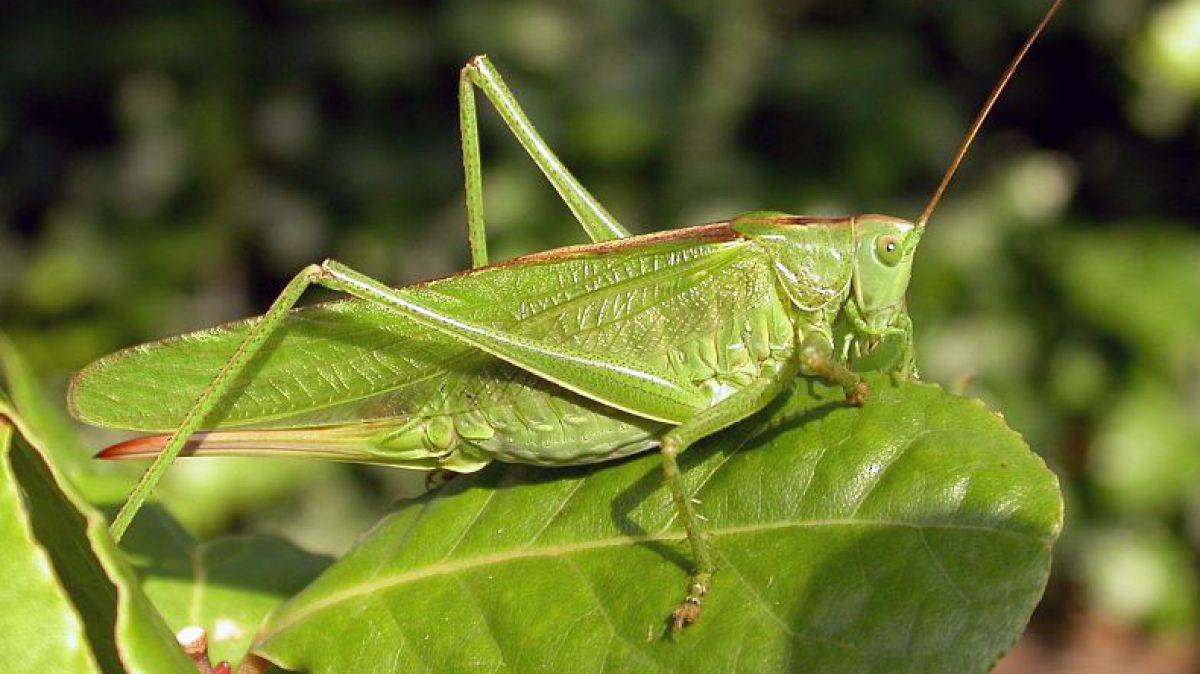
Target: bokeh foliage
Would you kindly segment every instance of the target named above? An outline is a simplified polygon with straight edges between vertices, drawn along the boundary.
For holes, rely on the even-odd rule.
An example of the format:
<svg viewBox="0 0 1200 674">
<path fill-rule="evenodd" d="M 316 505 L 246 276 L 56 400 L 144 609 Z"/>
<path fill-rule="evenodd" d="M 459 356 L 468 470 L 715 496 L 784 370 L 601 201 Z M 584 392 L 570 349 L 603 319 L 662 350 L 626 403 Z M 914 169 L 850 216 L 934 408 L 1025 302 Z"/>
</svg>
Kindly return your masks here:
<svg viewBox="0 0 1200 674">
<path fill-rule="evenodd" d="M 761 207 L 815 214 L 882 212 L 911 217 L 919 211 L 982 97 L 1047 4 L 1042 0 L 937 2 L 643 2 L 620 0 L 457 2 L 402 5 L 299 2 L 200 4 L 16 3 L 0 22 L 0 325 L 54 384 L 95 357 L 130 344 L 259 311 L 299 266 L 330 255 L 394 284 L 450 272 L 467 264 L 454 96 L 457 70 L 471 53 L 488 52 L 555 149 L 622 221 L 641 232 L 706 221 Z M 910 294 L 923 374 L 991 401 L 1060 474 L 1069 499 L 1058 597 L 1076 597 L 1111 618 L 1170 631 L 1195 627 L 1200 512 L 1200 122 L 1199 1 L 1096 0 L 1069 4 L 1009 89 L 925 239 Z M 270 471 L 195 463 L 175 472 L 163 499 L 194 532 L 207 536 L 232 526 L 287 532 L 315 550 L 338 551 L 397 494 L 399 478 L 389 472 L 274 464 Z M 583 239 L 565 210 L 488 110 L 483 119 L 486 198 L 495 259 Z M 122 491 L 99 479 L 92 497 L 103 501 Z"/>
</svg>

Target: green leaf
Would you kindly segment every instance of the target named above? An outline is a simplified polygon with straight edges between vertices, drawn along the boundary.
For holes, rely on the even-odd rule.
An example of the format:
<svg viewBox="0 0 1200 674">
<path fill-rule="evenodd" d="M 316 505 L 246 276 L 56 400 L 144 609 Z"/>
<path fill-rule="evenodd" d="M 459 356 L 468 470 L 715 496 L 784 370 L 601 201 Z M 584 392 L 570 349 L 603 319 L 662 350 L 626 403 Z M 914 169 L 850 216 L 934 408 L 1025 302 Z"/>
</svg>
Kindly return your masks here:
<svg viewBox="0 0 1200 674">
<path fill-rule="evenodd" d="M 141 512 L 121 542 L 142 580 L 142 587 L 175 632 L 187 626 L 201 626 L 208 635 L 210 659 L 215 663 L 224 660 L 236 663 L 246 654 L 256 630 L 270 611 L 312 581 L 331 561 L 329 557 L 307 553 L 281 539 L 264 536 L 225 537 L 197 544 L 181 525 L 160 507 L 150 506 Z"/>
<path fill-rule="evenodd" d="M 52 404 L 30 367 L 8 338 L 0 333 L 0 372 L 7 391 L 12 396 L 12 407 L 20 412 L 20 417 L 29 428 L 34 429 L 40 439 L 39 447 L 44 450 L 46 461 L 53 463 L 58 471 L 88 503 L 116 502 L 128 493 L 132 480 L 120 474 L 122 468 L 93 461 L 92 454 L 80 441 L 62 410 Z"/>
<path fill-rule="evenodd" d="M 17 529 L 11 547 L 0 548 L 5 567 L 33 559 L 57 591 L 53 600 L 44 584 L 12 582 L 6 574 L 5 587 L 15 608 L 3 612 L 6 634 L 31 635 L 32 642 L 11 641 L 7 635 L 0 667 L 8 671 L 83 671 L 169 673 L 192 673 L 196 669 L 179 647 L 170 631 L 138 586 L 137 579 L 109 534 L 103 517 L 80 498 L 47 457 L 49 452 L 38 425 L 26 421 L 5 396 L 0 395 L 0 423 L 15 430 L 20 439 L 0 455 L 0 473 L 22 496 L 14 507 L 0 510 L 0 529 Z M 28 651 L 59 646 L 54 637 L 65 639 L 65 654 L 78 654 L 61 669 L 31 667 Z M 27 369 L 6 367 L 1 372 L 14 389 L 30 389 Z M 0 365 L 10 365 L 20 359 L 1 341 L 0 349 L 8 349 Z M 30 545 L 41 551 L 39 556 L 29 557 Z M 65 600 L 72 614 L 61 612 Z"/>
<path fill-rule="evenodd" d="M 66 672 L 99 672 L 98 665 L 88 650 L 81 619 L 55 576 L 49 556 L 33 535 L 28 516 L 24 511 L 21 493 L 7 459 L 14 429 L 5 417 L 0 417 L 0 482 L 0 572 L 4 580 L 0 595 L 0 629 L 5 637 L 0 642 L 0 669 L 7 671 Z"/>
<path fill-rule="evenodd" d="M 1052 545 L 1062 525 L 1062 503 L 1056 479 L 1013 431 L 977 401 L 954 397 L 929 384 L 892 385 L 887 378 L 871 378 L 875 394 L 862 409 L 846 408 L 837 392 L 802 381 L 788 400 L 684 453 L 685 476 L 709 520 L 719 566 L 701 621 L 674 638 L 665 633 L 665 619 L 684 594 L 689 558 L 653 454 L 602 467 L 551 470 L 519 466 L 497 466 L 403 507 L 383 521 L 360 545 L 274 614 L 256 640 L 255 652 L 285 668 L 316 672 L 471 671 L 630 671 L 985 672 L 1016 639 L 1045 587 Z"/>
<path fill-rule="evenodd" d="M 90 455 L 76 436 L 60 410 L 53 407 L 42 390 L 35 375 L 7 337 L 0 333 L 0 369 L 4 374 L 4 380 L 14 408 L 19 409 L 22 417 L 28 425 L 36 429 L 50 450 L 55 452 L 54 458 L 56 465 L 74 468 L 88 461 Z"/>
</svg>

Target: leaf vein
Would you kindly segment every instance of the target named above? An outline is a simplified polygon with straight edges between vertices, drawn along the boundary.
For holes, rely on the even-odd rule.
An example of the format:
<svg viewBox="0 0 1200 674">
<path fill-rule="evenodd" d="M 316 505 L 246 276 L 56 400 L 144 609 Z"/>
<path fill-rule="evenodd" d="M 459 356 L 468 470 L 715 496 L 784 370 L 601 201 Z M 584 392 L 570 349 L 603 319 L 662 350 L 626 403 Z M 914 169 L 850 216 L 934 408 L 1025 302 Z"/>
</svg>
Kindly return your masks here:
<svg viewBox="0 0 1200 674">
<path fill-rule="evenodd" d="M 485 511 L 499 492 L 499 490 L 491 490 L 484 501 L 480 506 L 470 521 L 463 527 L 462 531 L 458 537 L 450 547 L 442 558 L 442 562 L 449 558 L 457 551 L 459 547 L 472 530 L 473 530 Z"/>
<path fill-rule="evenodd" d="M 576 495 L 581 490 L 586 478 L 580 478 L 554 511 L 549 516 L 543 526 L 539 528 L 529 540 L 530 545 L 537 541 L 563 511 L 568 504 Z"/>
<path fill-rule="evenodd" d="M 959 587 L 947 571 L 938 556 L 936 555 L 929 542 L 924 529 L 917 529 L 923 546 L 931 561 L 945 582 L 961 599 L 965 604 L 970 604 L 970 599 Z"/>
</svg>

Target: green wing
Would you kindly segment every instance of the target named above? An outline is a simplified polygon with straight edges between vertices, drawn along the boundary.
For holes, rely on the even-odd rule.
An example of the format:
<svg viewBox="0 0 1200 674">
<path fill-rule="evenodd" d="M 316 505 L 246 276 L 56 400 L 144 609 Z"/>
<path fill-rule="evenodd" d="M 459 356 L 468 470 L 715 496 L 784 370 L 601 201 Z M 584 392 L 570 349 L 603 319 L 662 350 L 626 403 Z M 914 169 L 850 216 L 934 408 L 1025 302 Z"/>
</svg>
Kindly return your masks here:
<svg viewBox="0 0 1200 674">
<path fill-rule="evenodd" d="M 763 261 L 722 224 L 589 246 L 561 249 L 411 287 L 440 310 L 482 324 L 534 337 L 664 365 L 671 346 L 712 334 L 773 295 Z M 467 390 L 471 381 L 485 380 L 494 385 L 547 387 L 494 358 L 407 321 L 385 308 L 354 299 L 294 310 L 211 418 L 211 428 L 315 426 L 410 415 L 444 403 L 451 393 Z M 232 353 L 250 326 L 242 321 L 126 349 L 95 362 L 76 375 L 69 396 L 72 413 L 90 424 L 156 432 L 172 430 Z"/>
</svg>

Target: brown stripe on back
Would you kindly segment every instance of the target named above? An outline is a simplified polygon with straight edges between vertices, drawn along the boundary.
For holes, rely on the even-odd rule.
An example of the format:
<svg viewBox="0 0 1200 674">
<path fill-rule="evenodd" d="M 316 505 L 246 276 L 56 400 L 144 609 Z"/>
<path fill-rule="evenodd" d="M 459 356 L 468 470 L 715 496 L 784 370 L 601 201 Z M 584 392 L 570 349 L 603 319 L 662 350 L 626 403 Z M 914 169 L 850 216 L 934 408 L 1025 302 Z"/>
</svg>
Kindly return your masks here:
<svg viewBox="0 0 1200 674">
<path fill-rule="evenodd" d="M 824 225 L 832 226 L 843 225 L 848 225 L 854 220 L 854 216 L 826 217 L 820 216 L 784 215 L 775 217 L 763 218 L 738 218 L 738 222 L 762 224 L 779 224 L 793 226 Z"/>
<path fill-rule="evenodd" d="M 707 224 L 657 232 L 608 241 L 562 247 L 525 255 L 509 260 L 474 269 L 469 269 L 445 276 L 409 284 L 407 287 L 422 286 L 459 277 L 482 273 L 504 268 L 534 263 L 566 260 L 591 255 L 600 255 L 620 252 L 652 244 L 684 240 L 691 240 L 697 243 L 718 243 L 740 239 L 741 235 L 731 229 L 729 221 L 720 221 Z"/>
</svg>

